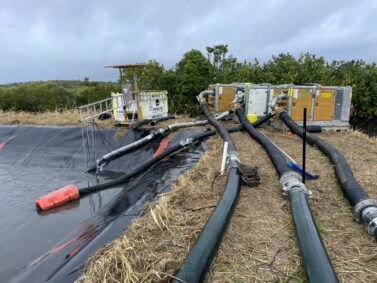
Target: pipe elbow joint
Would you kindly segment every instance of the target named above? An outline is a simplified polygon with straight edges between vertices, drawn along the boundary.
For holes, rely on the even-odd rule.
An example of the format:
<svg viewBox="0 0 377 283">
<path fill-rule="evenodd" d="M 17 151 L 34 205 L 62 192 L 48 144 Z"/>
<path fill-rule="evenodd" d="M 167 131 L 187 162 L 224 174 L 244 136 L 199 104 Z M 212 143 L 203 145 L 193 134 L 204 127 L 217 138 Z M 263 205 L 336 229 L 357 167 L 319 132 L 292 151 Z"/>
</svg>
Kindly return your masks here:
<svg viewBox="0 0 377 283">
<path fill-rule="evenodd" d="M 287 94 L 286 94 L 282 92 L 276 95 L 276 96 L 272 98 L 271 102 L 268 104 L 271 109 L 275 112 L 279 112 L 278 111 L 283 108 L 279 106 L 279 102 L 283 99 L 287 97 Z"/>
<path fill-rule="evenodd" d="M 203 91 L 196 97 L 198 101 L 200 104 L 201 105 L 207 103 L 206 99 L 210 94 L 214 94 L 214 90 L 205 90 Z"/>
</svg>

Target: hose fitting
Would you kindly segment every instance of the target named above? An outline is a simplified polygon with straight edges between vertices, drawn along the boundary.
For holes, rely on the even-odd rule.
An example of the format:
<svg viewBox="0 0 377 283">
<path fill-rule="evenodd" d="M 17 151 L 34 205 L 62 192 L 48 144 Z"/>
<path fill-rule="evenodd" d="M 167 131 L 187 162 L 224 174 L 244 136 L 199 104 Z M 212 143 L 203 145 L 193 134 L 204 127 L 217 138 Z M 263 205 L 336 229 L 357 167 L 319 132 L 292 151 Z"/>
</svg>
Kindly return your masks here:
<svg viewBox="0 0 377 283">
<path fill-rule="evenodd" d="M 364 209 L 361 214 L 361 217 L 364 223 L 364 226 L 369 235 L 371 235 L 377 238 L 377 207 L 375 206 L 371 206 Z"/>
<path fill-rule="evenodd" d="M 194 142 L 194 138 L 193 137 L 189 137 L 187 138 L 186 138 L 180 141 L 180 145 L 183 145 L 181 146 L 186 147 L 190 145 Z"/>
<path fill-rule="evenodd" d="M 280 92 L 280 93 L 275 96 L 274 96 L 269 104 L 269 106 L 272 108 L 270 109 L 274 109 L 274 105 L 275 107 L 282 99 L 287 97 L 287 94 L 283 92 Z"/>
<path fill-rule="evenodd" d="M 283 174 L 280 178 L 281 190 L 282 188 L 283 195 L 289 195 L 289 193 L 296 191 L 300 191 L 305 193 L 306 194 L 310 194 L 310 193 L 306 186 L 301 182 L 302 178 L 300 174 L 294 171 L 288 171 Z"/>
<path fill-rule="evenodd" d="M 228 151 L 227 156 L 227 163 L 228 172 L 230 168 L 238 168 L 240 163 L 239 155 L 238 155 L 237 151 Z"/>
<path fill-rule="evenodd" d="M 371 235 L 376 237 L 377 239 L 377 200 L 368 198 L 363 200 L 356 204 L 354 208 L 354 216 L 355 220 L 357 223 L 364 222 L 364 226 L 367 232 Z"/>
<path fill-rule="evenodd" d="M 237 109 L 241 108 L 241 106 L 239 102 L 235 101 L 236 102 L 232 102 L 231 105 L 231 111 L 235 112 Z"/>
<path fill-rule="evenodd" d="M 362 221 L 362 213 L 366 208 L 371 207 L 376 207 L 377 209 L 377 200 L 369 198 L 368 199 L 364 199 L 357 203 L 354 208 L 354 217 L 356 222 L 359 223 Z"/>
<path fill-rule="evenodd" d="M 206 102 L 206 97 L 208 97 L 208 95 L 212 95 L 214 94 L 214 90 L 206 90 L 202 91 L 198 96 L 196 96 L 197 99 L 200 104 L 201 105 L 208 102 Z"/>
</svg>

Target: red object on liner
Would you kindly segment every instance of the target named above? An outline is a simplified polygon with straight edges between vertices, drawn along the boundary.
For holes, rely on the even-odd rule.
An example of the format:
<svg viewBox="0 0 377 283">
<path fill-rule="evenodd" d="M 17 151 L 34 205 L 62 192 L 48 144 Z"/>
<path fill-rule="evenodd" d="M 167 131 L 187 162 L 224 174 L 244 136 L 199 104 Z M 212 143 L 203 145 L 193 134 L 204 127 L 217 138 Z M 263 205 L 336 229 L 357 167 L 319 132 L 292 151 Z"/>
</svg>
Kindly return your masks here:
<svg viewBox="0 0 377 283">
<path fill-rule="evenodd" d="M 166 138 L 164 138 L 161 142 L 159 146 L 155 152 L 153 156 L 153 158 L 154 158 L 160 154 L 167 148 L 169 144 L 169 140 Z"/>
<path fill-rule="evenodd" d="M 42 210 L 47 210 L 52 208 L 63 204 L 75 199 L 79 199 L 80 195 L 78 188 L 74 185 L 72 184 L 67 186 L 66 186 L 55 191 L 49 193 L 38 198 L 35 202 L 36 206 L 40 208 Z"/>
</svg>

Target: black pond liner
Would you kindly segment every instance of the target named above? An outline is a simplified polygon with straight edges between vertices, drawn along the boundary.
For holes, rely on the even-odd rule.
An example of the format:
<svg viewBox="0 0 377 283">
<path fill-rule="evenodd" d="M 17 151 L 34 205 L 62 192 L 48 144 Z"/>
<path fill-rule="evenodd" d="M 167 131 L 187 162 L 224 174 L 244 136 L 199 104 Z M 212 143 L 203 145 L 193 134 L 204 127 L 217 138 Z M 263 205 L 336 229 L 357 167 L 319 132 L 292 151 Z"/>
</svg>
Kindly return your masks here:
<svg viewBox="0 0 377 283">
<path fill-rule="evenodd" d="M 0 212 L 2 216 L 0 220 L 0 277 L 2 282 L 72 282 L 79 277 L 86 260 L 91 253 L 122 234 L 133 218 L 140 215 L 140 210 L 146 201 L 153 200 L 157 195 L 170 189 L 170 183 L 174 178 L 190 168 L 201 156 L 202 148 L 197 146 L 180 152 L 160 162 L 145 172 L 126 183 L 104 191 L 98 192 L 45 212 L 38 211 L 33 203 L 37 197 L 60 187 L 73 183 L 77 185 L 91 185 L 122 176 L 124 172 L 130 171 L 140 163 L 151 158 L 158 147 L 162 138 L 157 139 L 149 144 L 110 163 L 97 181 L 94 174 L 85 173 L 86 167 L 95 162 L 95 151 L 98 158 L 110 150 L 134 141 L 146 135 L 146 131 L 136 130 L 130 131 L 120 140 L 114 140 L 115 129 L 102 129 L 92 132 L 85 128 L 83 133 L 81 127 L 56 127 L 0 126 Z M 189 131 L 176 132 L 170 141 L 171 145 L 194 133 Z M 89 135 L 89 142 L 83 146 L 82 133 L 85 138 Z"/>
</svg>

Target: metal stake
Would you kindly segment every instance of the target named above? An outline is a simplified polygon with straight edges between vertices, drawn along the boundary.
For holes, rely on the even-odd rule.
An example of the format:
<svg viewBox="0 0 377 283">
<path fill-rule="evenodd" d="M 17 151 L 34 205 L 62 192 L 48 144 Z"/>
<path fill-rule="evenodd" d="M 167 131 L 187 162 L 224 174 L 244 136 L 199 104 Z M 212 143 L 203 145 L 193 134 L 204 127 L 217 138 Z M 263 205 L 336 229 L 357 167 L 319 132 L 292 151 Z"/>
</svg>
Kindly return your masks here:
<svg viewBox="0 0 377 283">
<path fill-rule="evenodd" d="M 302 164 L 303 169 L 302 172 L 302 180 L 303 184 L 305 184 L 305 180 L 306 164 L 306 124 L 307 110 L 305 107 L 303 110 L 303 150 L 302 159 L 303 157 Z"/>
</svg>

